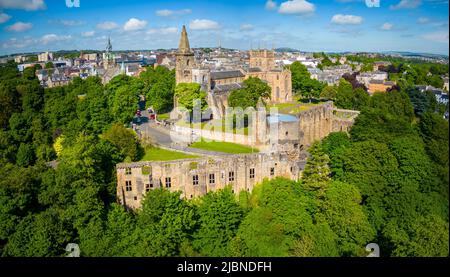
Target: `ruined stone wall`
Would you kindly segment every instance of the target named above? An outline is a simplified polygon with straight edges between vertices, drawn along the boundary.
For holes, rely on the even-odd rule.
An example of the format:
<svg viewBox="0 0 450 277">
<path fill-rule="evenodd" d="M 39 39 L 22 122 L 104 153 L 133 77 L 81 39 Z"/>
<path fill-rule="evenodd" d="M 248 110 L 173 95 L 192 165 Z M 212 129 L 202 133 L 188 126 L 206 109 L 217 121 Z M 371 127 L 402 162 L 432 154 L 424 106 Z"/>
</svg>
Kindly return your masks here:
<svg viewBox="0 0 450 277">
<path fill-rule="evenodd" d="M 266 179 L 281 177 L 297 180 L 301 173 L 300 162 L 285 154 L 261 154 L 238 155 L 216 158 L 204 158 L 162 162 L 151 162 L 123 163 L 117 165 L 117 196 L 120 203 L 128 208 L 135 209 L 139 208 L 146 192 L 150 190 L 165 187 L 171 191 L 181 191 L 182 197 L 189 199 L 204 195 L 208 192 L 221 189 L 230 184 L 235 194 L 241 191 L 252 191 L 255 185 Z"/>
<path fill-rule="evenodd" d="M 306 147 L 310 146 L 314 141 L 322 139 L 327 136 L 332 132 L 333 116 L 333 105 L 332 101 L 327 103 L 302 112 L 298 114 L 299 120 L 299 127 L 301 131 L 302 135 L 302 139 L 300 143 Z"/>
</svg>

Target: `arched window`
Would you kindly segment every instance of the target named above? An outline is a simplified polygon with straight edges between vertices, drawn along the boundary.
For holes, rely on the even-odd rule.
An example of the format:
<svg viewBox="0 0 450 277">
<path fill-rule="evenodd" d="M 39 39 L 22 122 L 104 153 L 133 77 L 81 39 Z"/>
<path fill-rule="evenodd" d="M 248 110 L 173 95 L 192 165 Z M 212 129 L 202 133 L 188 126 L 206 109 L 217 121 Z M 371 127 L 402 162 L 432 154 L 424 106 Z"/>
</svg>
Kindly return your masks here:
<svg viewBox="0 0 450 277">
<path fill-rule="evenodd" d="M 187 58 L 186 65 L 189 66 L 190 62 L 189 58 L 188 60 Z"/>
</svg>

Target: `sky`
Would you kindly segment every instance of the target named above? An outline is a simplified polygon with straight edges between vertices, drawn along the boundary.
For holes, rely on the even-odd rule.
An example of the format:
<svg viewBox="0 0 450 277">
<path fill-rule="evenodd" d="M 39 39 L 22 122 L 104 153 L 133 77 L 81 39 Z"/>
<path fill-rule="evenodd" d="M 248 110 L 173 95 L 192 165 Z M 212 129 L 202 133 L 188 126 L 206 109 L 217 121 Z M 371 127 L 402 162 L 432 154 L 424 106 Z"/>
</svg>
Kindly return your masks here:
<svg viewBox="0 0 450 277">
<path fill-rule="evenodd" d="M 110 36 L 114 50 L 139 50 L 177 48 L 182 25 L 186 25 L 192 47 L 222 47 L 239 49 L 288 47 L 309 52 L 321 51 L 330 52 L 361 51 L 373 52 L 392 51 L 403 51 L 449 55 L 449 1 L 441 0 L 241 0 L 67 0 L 0 0 L 0 55 L 29 52 L 91 49 L 100 50 L 105 49 L 108 37 Z"/>
</svg>

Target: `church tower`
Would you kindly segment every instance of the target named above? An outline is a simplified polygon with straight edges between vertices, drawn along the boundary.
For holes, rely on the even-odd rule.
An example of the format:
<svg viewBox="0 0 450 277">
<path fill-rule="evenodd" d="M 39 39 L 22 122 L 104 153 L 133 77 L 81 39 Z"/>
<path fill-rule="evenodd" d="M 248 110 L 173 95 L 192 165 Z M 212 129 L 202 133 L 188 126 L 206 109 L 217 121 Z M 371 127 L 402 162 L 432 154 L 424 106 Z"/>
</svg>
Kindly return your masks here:
<svg viewBox="0 0 450 277">
<path fill-rule="evenodd" d="M 108 44 L 107 42 L 106 52 L 104 53 L 103 60 L 104 69 L 107 70 L 114 67 L 115 65 L 114 57 L 112 51 L 112 46 L 110 38 L 108 38 Z"/>
<path fill-rule="evenodd" d="M 183 83 L 192 83 L 192 68 L 194 67 L 195 59 L 194 54 L 190 48 L 188 37 L 185 26 L 183 24 L 179 46 L 178 52 L 176 54 L 176 84 Z"/>
</svg>

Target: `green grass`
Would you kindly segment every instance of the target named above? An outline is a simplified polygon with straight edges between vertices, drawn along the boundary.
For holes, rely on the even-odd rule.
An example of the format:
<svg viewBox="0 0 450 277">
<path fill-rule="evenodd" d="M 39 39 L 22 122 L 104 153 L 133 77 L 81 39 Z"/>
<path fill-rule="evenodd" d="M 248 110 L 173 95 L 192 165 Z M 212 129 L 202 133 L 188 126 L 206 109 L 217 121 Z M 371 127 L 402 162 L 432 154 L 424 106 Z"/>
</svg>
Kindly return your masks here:
<svg viewBox="0 0 450 277">
<path fill-rule="evenodd" d="M 259 153 L 258 152 L 260 151 L 256 148 L 253 148 L 243 145 L 233 143 L 223 142 L 219 142 L 215 141 L 207 142 L 205 140 L 201 140 L 192 144 L 190 147 L 209 151 L 220 152 L 234 154 Z"/>
<path fill-rule="evenodd" d="M 164 114 L 159 114 L 157 115 L 157 119 L 161 121 L 163 120 L 167 120 L 170 119 L 170 113 L 166 113 Z"/>
<path fill-rule="evenodd" d="M 267 111 L 269 112 L 271 107 L 272 108 L 278 108 L 278 112 L 284 114 L 297 114 L 303 111 L 309 110 L 313 107 L 323 104 L 324 103 L 307 103 L 291 102 L 289 103 L 282 103 L 276 104 L 269 106 L 267 106 Z"/>
<path fill-rule="evenodd" d="M 166 150 L 164 149 L 153 147 L 149 147 L 145 149 L 145 154 L 141 161 L 168 161 L 173 160 L 188 159 L 197 158 L 200 156 L 191 155 L 179 152 Z"/>
</svg>

